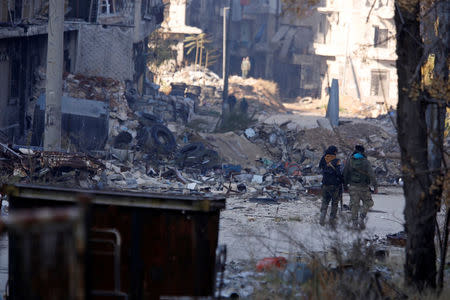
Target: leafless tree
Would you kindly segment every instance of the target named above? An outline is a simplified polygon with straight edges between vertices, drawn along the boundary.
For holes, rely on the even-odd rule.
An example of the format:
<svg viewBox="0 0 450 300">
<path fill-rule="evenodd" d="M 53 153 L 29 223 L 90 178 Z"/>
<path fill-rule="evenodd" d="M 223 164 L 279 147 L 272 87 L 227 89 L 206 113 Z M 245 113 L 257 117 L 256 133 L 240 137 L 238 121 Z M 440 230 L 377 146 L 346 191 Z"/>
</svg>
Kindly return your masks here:
<svg viewBox="0 0 450 300">
<path fill-rule="evenodd" d="M 441 89 L 446 89 L 445 85 L 437 88 L 434 84 L 438 82 L 448 83 L 448 44 L 444 43 L 445 28 L 448 28 L 448 15 L 440 20 L 440 24 L 434 28 L 435 35 L 432 43 L 426 34 L 434 31 L 426 26 L 434 26 L 439 17 L 436 13 L 432 22 L 424 22 L 426 16 L 430 16 L 429 9 L 436 9 L 440 2 L 445 5 L 445 1 L 411 0 L 397 0 L 395 4 L 395 20 L 397 31 L 397 51 L 398 59 L 397 64 L 399 97 L 397 111 L 398 139 L 401 150 L 402 176 L 404 181 L 405 207 L 405 228 L 408 236 L 406 247 L 405 282 L 419 290 L 436 287 L 436 251 L 434 242 L 436 225 L 436 214 L 439 208 L 442 194 L 444 174 L 448 171 L 445 166 L 443 142 L 443 123 L 442 112 L 448 104 L 448 94 Z M 429 87 L 424 81 L 425 74 L 423 66 L 434 51 L 434 76 Z M 432 119 L 426 120 L 427 111 L 432 109 L 434 104 L 438 113 L 429 115 Z M 440 239 L 442 245 L 447 242 Z M 430 148 L 436 149 L 429 153 Z"/>
</svg>

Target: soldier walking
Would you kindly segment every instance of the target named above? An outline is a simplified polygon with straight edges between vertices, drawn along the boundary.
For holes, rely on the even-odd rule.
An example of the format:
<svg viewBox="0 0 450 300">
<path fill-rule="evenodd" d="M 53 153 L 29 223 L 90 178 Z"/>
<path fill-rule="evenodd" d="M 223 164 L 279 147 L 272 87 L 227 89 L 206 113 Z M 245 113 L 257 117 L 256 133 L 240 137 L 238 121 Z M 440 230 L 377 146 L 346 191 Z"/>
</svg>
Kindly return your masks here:
<svg viewBox="0 0 450 300">
<path fill-rule="evenodd" d="M 343 177 L 340 169 L 341 165 L 340 159 L 335 158 L 338 150 L 336 146 L 329 146 L 325 152 L 319 163 L 319 167 L 322 171 L 322 202 L 320 212 L 320 225 L 325 225 L 325 221 L 329 204 L 331 200 L 331 210 L 330 217 L 329 221 L 331 226 L 335 226 L 338 204 L 340 197 L 340 192 L 343 181 Z"/>
<path fill-rule="evenodd" d="M 364 147 L 360 145 L 356 145 L 355 150 L 345 165 L 343 176 L 344 176 L 344 184 L 349 187 L 351 213 L 353 225 L 355 229 L 360 228 L 361 230 L 365 229 L 365 224 L 367 213 L 374 204 L 371 194 L 370 186 L 374 186 L 374 194 L 378 193 L 377 182 L 372 168 L 364 153 Z M 360 209 L 360 202 L 362 202 L 362 206 Z"/>
</svg>

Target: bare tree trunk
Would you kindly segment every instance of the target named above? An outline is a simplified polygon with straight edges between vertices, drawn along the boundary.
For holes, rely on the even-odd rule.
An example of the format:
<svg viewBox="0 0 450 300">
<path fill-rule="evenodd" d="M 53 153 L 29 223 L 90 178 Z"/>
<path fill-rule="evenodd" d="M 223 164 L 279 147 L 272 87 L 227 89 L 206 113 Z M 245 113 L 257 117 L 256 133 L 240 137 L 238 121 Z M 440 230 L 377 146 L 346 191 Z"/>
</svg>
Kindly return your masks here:
<svg viewBox="0 0 450 300">
<path fill-rule="evenodd" d="M 48 41 L 46 79 L 46 102 L 45 117 L 44 150 L 60 150 L 61 146 L 61 107 L 63 64 L 63 44 L 64 22 L 64 1 L 56 0 L 50 0 L 49 3 Z"/>
<path fill-rule="evenodd" d="M 401 150 L 402 175 L 404 180 L 404 192 L 406 201 L 404 213 L 405 217 L 405 230 L 407 234 L 405 273 L 405 279 L 406 283 L 420 290 L 429 287 L 434 288 L 436 284 L 436 253 L 434 244 L 436 207 L 433 197 L 429 197 L 430 178 L 428 173 L 427 146 L 427 126 L 425 118 L 426 104 L 421 97 L 420 89 L 421 79 L 420 72 L 416 72 L 417 65 L 421 60 L 423 52 L 420 33 L 420 25 L 418 17 L 420 10 L 419 0 L 412 11 L 408 10 L 403 7 L 400 1 L 396 1 L 395 21 L 398 35 L 397 42 L 397 53 L 398 57 L 397 64 L 399 98 L 397 111 L 398 115 L 398 139 Z"/>
<path fill-rule="evenodd" d="M 437 44 L 434 51 L 435 55 L 435 65 L 434 72 L 435 78 L 440 79 L 439 82 L 448 82 L 449 76 L 449 54 L 450 42 L 449 38 L 450 32 L 450 4 L 448 0 L 437 3 L 434 13 L 434 19 L 438 26 L 432 28 L 436 30 Z M 431 132 L 431 136 L 435 143 L 436 151 L 439 156 L 439 161 L 442 165 L 430 166 L 433 168 L 444 166 L 447 170 L 447 165 L 444 159 L 444 139 L 446 108 L 446 104 L 447 99 L 435 99 L 441 104 L 432 104 L 437 118 L 436 124 Z M 449 234 L 450 214 L 450 209 L 447 205 L 443 230 L 442 244 L 440 250 L 440 263 L 438 271 L 438 288 L 441 293 L 443 288 L 444 276 L 444 269 L 446 262 L 446 258 Z M 435 188 L 436 201 L 441 202 L 443 186 L 446 176 L 445 171 L 442 171 L 433 178 L 433 184 L 439 188 Z"/>
<path fill-rule="evenodd" d="M 442 246 L 440 250 L 440 262 L 438 274 L 438 291 L 442 291 L 444 284 L 443 285 L 444 279 L 444 270 L 446 259 L 448 244 L 450 220 L 450 208 L 447 208 L 446 213 L 443 232 L 443 237 Z"/>
</svg>

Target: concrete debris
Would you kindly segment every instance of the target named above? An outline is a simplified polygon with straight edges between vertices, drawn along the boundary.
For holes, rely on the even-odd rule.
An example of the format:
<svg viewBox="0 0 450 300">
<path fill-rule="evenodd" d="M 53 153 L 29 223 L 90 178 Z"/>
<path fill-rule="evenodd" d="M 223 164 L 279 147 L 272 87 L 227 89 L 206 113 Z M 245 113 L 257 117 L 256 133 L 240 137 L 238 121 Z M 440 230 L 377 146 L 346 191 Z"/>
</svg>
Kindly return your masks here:
<svg viewBox="0 0 450 300">
<path fill-rule="evenodd" d="M 109 130 L 105 148 L 85 152 L 91 155 L 57 152 L 46 152 L 38 148 L 0 144 L 0 181 L 10 177 L 16 181 L 107 190 L 159 192 L 173 192 L 198 195 L 219 194 L 240 198 L 235 208 L 245 207 L 244 217 L 246 222 L 257 222 L 259 218 L 269 218 L 276 222 L 286 222 L 287 218 L 278 216 L 277 208 L 287 204 L 316 205 L 321 193 L 321 177 L 318 163 L 328 145 L 336 145 L 339 149 L 339 158 L 344 162 L 356 143 L 364 145 L 380 184 L 398 184 L 400 176 L 399 161 L 396 156 L 399 152 L 395 129 L 386 117 L 373 120 L 343 120 L 334 130 L 327 119 L 291 114 L 266 116 L 275 111 L 281 111 L 277 88 L 266 82 L 253 79 L 230 78 L 230 89 L 240 103 L 244 97 L 249 104 L 249 112 L 256 111 L 260 118 L 232 132 L 219 133 L 213 132 L 220 115 L 222 81 L 217 75 L 207 70 L 188 67 L 172 75 L 167 82 L 161 84 L 161 90 L 172 82 L 170 94 L 160 93 L 157 87 L 141 95 L 123 83 L 103 78 L 66 74 L 64 90 L 68 98 L 107 103 L 109 109 L 108 124 Z M 245 206 L 249 203 L 267 208 L 258 215 L 251 211 L 252 207 Z M 296 275 L 304 271 L 300 265 L 292 265 L 292 273 Z"/>
<path fill-rule="evenodd" d="M 262 184 L 263 182 L 263 176 L 259 175 L 253 175 L 252 180 L 251 182 L 253 183 Z"/>
<path fill-rule="evenodd" d="M 209 107 L 214 106 L 221 107 L 222 98 L 223 80 L 216 74 L 210 70 L 203 67 L 188 66 L 175 72 L 170 68 L 158 72 L 157 82 L 164 86 L 169 87 L 171 95 L 182 95 L 184 90 L 184 96 L 190 95 L 194 95 L 200 105 Z M 229 77 L 229 95 L 233 94 L 239 99 L 245 98 L 248 103 L 250 112 L 260 112 L 261 110 L 270 111 L 285 111 L 279 93 L 277 85 L 273 82 L 261 79 L 248 78 L 246 79 L 236 76 Z M 200 91 L 196 88 L 191 87 L 200 87 Z M 195 89 L 194 93 L 190 92 Z M 184 87 L 181 83 L 185 83 Z"/>
<path fill-rule="evenodd" d="M 216 150 L 221 158 L 228 163 L 240 165 L 244 167 L 250 167 L 255 165 L 255 161 L 261 157 L 266 157 L 267 153 L 257 145 L 251 142 L 247 139 L 233 132 L 213 134 L 200 133 L 200 136 L 204 139 L 205 143 L 210 145 L 212 149 Z"/>
<path fill-rule="evenodd" d="M 0 149 L 1 151 L 4 155 L 9 156 L 11 155 L 19 159 L 23 157 L 18 153 L 6 145 L 7 144 L 0 143 Z"/>
<path fill-rule="evenodd" d="M 187 188 L 190 190 L 195 190 L 197 186 L 197 183 L 189 183 L 188 185 L 187 183 Z"/>
<path fill-rule="evenodd" d="M 249 128 L 245 130 L 245 134 L 247 138 L 251 139 L 251 138 L 255 137 L 256 133 L 255 132 L 252 128 Z"/>
</svg>

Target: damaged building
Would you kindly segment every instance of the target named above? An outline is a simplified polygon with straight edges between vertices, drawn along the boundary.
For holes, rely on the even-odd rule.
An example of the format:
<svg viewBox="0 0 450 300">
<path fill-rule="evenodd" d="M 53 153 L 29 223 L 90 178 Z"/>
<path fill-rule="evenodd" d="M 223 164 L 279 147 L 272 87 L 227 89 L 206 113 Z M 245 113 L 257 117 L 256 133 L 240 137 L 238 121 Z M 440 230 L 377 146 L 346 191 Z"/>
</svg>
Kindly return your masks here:
<svg viewBox="0 0 450 300">
<path fill-rule="evenodd" d="M 146 82 L 146 66 L 147 36 L 158 27 L 163 20 L 164 5 L 161 0 L 66 0 L 64 22 L 64 72 L 89 76 L 94 76 L 129 82 L 141 93 Z M 45 92 L 45 76 L 47 49 L 48 12 L 49 0 L 10 0 L 0 2 L 0 86 L 0 126 L 3 138 L 17 143 L 30 144 L 29 132 L 33 126 L 34 109 L 39 99 Z"/>
<path fill-rule="evenodd" d="M 394 0 L 366 1 L 365 0 L 353 1 L 351 5 L 344 6 L 343 1 L 328 0 L 325 5 L 316 9 L 321 15 L 320 29 L 321 33 L 313 44 L 315 54 L 326 58 L 327 64 L 327 70 L 324 80 L 331 85 L 331 79 L 335 78 L 339 79 L 340 90 L 346 95 L 365 103 L 395 106 L 397 102 L 396 42 L 395 35 L 394 10 Z"/>
<path fill-rule="evenodd" d="M 281 0 L 233 0 L 230 30 L 231 49 L 230 74 L 241 74 L 241 60 L 249 55 L 251 63 L 250 77 L 269 79 L 277 82 L 283 97 L 287 98 L 306 97 L 323 98 L 328 96 L 328 89 L 333 78 L 339 79 L 340 93 L 371 105 L 384 102 L 388 105 L 395 105 L 397 98 L 396 86 L 395 49 L 394 1 L 388 0 L 367 1 L 363 0 L 346 1 L 340 0 L 323 0 L 300 16 L 291 14 L 286 10 Z M 199 27 L 214 36 L 214 44 L 217 49 L 222 49 L 223 9 L 229 2 L 190 0 L 186 10 L 186 21 L 188 25 Z M 217 62 L 211 69 L 221 75 L 221 62 Z"/>
</svg>

